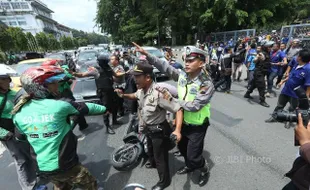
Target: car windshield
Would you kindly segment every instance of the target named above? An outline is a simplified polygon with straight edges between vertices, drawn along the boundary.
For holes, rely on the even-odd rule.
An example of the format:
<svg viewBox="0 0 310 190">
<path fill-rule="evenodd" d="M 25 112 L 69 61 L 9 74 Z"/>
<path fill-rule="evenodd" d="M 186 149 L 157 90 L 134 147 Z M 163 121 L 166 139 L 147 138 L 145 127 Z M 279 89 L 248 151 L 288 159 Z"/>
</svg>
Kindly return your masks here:
<svg viewBox="0 0 310 190">
<path fill-rule="evenodd" d="M 62 54 L 51 54 L 45 57 L 47 58 L 56 59 L 65 60 L 65 56 Z"/>
<path fill-rule="evenodd" d="M 162 52 L 156 49 L 157 50 L 148 50 L 146 51 L 153 55 L 157 57 L 162 58 L 163 56 Z"/>
<path fill-rule="evenodd" d="M 81 52 L 78 57 L 78 61 L 80 61 L 93 60 L 97 58 L 96 56 L 96 52 Z"/>
<path fill-rule="evenodd" d="M 40 61 L 38 62 L 26 63 L 22 64 L 18 64 L 16 68 L 16 73 L 17 71 L 18 75 L 20 75 L 26 70 L 29 68 L 37 66 L 40 66 L 43 62 L 44 61 Z"/>
</svg>

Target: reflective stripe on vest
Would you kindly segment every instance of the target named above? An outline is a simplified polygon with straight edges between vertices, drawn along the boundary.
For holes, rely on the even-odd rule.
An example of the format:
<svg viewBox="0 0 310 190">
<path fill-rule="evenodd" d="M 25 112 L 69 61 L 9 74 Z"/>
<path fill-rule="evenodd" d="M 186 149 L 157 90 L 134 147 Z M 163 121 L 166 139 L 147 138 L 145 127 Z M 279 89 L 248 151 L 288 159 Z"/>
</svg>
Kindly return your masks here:
<svg viewBox="0 0 310 190">
<path fill-rule="evenodd" d="M 178 96 L 180 100 L 189 101 L 193 101 L 200 90 L 201 82 L 199 81 L 195 82 L 191 84 L 187 84 L 186 75 L 182 73 L 179 75 L 178 84 Z M 207 104 L 200 110 L 196 112 L 191 112 L 184 110 L 184 121 L 189 124 L 196 125 L 202 125 L 204 122 L 206 117 L 210 118 L 210 104 Z"/>
</svg>

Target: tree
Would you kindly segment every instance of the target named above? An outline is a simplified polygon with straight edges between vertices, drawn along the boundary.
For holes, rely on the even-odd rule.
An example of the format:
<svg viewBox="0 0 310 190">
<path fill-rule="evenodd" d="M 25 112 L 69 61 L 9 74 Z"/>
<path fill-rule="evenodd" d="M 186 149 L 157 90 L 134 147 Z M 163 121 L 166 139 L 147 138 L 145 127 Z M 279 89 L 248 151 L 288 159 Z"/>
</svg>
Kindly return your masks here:
<svg viewBox="0 0 310 190">
<path fill-rule="evenodd" d="M 28 41 L 25 34 L 21 28 L 15 27 L 8 27 L 6 30 L 13 40 L 14 46 L 12 50 L 16 52 L 23 51 L 28 51 L 28 47 L 27 45 Z"/>
<path fill-rule="evenodd" d="M 48 34 L 47 36 L 48 40 L 48 44 L 49 44 L 48 50 L 57 50 L 61 49 L 60 43 L 53 34 Z"/>
<path fill-rule="evenodd" d="M 74 43 L 72 38 L 64 36 L 63 35 L 60 39 L 60 43 L 63 49 L 65 49 L 65 50 L 74 48 Z"/>
<path fill-rule="evenodd" d="M 46 52 L 49 48 L 49 41 L 47 36 L 44 32 L 40 32 L 36 34 L 35 37 L 39 47 L 40 47 L 42 51 Z"/>
<path fill-rule="evenodd" d="M 28 48 L 30 51 L 34 51 L 34 52 L 38 51 L 38 47 L 37 42 L 35 38 L 32 34 L 33 33 L 27 32 L 26 35 L 27 40 Z"/>
<path fill-rule="evenodd" d="M 99 0 L 97 3 L 97 11 L 96 22 L 102 31 L 112 34 L 112 38 L 115 43 L 128 43 L 133 40 L 142 43 L 147 43 L 152 40 L 158 38 L 166 43 L 174 43 L 183 44 L 187 42 L 192 42 L 191 38 L 196 34 L 201 35 L 212 32 L 243 29 L 248 28 L 265 28 L 270 26 L 274 27 L 280 24 L 289 24 L 298 19 L 307 18 L 310 12 L 310 0 L 279 0 L 275 1 L 265 0 L 255 1 L 243 0 L 188 0 L 184 1 L 176 0 L 145 0 L 141 1 L 135 0 Z"/>
<path fill-rule="evenodd" d="M 6 27 L 2 26 L 0 26 L 0 48 L 3 52 L 7 52 L 11 51 L 14 47 L 14 42 L 12 38 L 6 29 Z"/>
</svg>

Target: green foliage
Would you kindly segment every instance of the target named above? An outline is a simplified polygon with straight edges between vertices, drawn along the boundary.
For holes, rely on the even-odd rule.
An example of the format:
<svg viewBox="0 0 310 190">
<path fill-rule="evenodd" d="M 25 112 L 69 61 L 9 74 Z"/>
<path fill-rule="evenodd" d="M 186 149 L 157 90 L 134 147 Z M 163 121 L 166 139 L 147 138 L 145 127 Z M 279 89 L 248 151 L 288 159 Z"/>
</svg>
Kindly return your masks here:
<svg viewBox="0 0 310 190">
<path fill-rule="evenodd" d="M 40 49 L 45 52 L 49 50 L 49 41 L 46 33 L 42 32 L 40 32 L 36 34 L 35 37 L 37 42 Z"/>
<path fill-rule="evenodd" d="M 27 32 L 26 35 L 27 40 L 28 50 L 34 52 L 38 51 L 38 46 L 37 42 L 35 38 L 32 34 L 33 33 Z"/>
<path fill-rule="evenodd" d="M 0 26 L 0 48 L 3 52 L 7 52 L 12 50 L 16 47 L 14 47 L 14 42 L 12 37 L 7 30 L 7 28 L 2 26 Z"/>
<path fill-rule="evenodd" d="M 7 61 L 7 57 L 5 53 L 0 51 L 0 63 L 5 63 Z"/>
<path fill-rule="evenodd" d="M 62 49 L 68 50 L 69 49 L 73 49 L 74 47 L 74 43 L 72 38 L 70 37 L 62 36 L 60 39 L 60 43 L 62 47 Z"/>
<path fill-rule="evenodd" d="M 193 37 L 196 33 L 203 34 L 211 32 L 233 30 L 248 28 L 268 28 L 278 26 L 279 24 L 290 24 L 297 19 L 307 18 L 310 13 L 310 0 L 277 0 L 277 1 L 263 0 L 170 0 L 97 0 L 97 12 L 96 21 L 98 25 L 103 31 L 112 35 L 112 40 L 116 43 L 128 43 L 132 41 L 136 41 L 140 43 L 149 43 L 158 38 L 165 42 L 176 40 L 180 45 L 190 41 L 189 36 Z"/>
<path fill-rule="evenodd" d="M 80 30 L 80 31 L 73 29 L 72 32 L 74 38 L 74 43 L 75 47 L 81 46 L 85 46 L 91 44 L 96 45 L 104 43 L 109 43 L 110 40 L 109 40 L 107 36 L 95 33 L 95 32 L 90 33 L 86 33 L 86 32 Z"/>
<path fill-rule="evenodd" d="M 9 35 L 10 35 L 14 42 L 13 41 L 14 46 L 13 51 L 17 52 L 20 51 L 27 51 L 28 49 L 27 42 L 28 42 L 25 34 L 21 28 L 15 27 L 9 27 L 6 29 Z"/>
<path fill-rule="evenodd" d="M 78 48 L 80 46 L 85 46 L 91 44 L 109 43 L 110 39 L 106 36 L 95 33 L 87 33 L 82 31 L 74 30 L 73 28 L 72 32 L 74 37 L 73 38 L 67 37 L 61 37 L 58 41 L 53 34 L 47 34 L 43 32 L 37 33 L 34 37 L 30 32 L 24 33 L 22 29 L 17 27 L 8 27 L 0 23 L 0 49 L 4 52 L 13 52 L 30 51 L 34 52 L 39 51 L 51 51 L 60 50 L 61 48 L 68 49 Z"/>
</svg>

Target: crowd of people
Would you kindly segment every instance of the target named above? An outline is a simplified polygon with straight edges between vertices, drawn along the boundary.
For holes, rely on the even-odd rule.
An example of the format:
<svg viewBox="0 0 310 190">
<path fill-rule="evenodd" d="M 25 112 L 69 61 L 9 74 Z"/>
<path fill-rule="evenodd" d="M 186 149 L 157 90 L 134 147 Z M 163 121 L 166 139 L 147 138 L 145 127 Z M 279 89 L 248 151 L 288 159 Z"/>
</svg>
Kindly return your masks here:
<svg viewBox="0 0 310 190">
<path fill-rule="evenodd" d="M 203 156 L 204 141 L 210 122 L 210 105 L 211 99 L 216 90 L 230 94 L 232 80 L 240 83 L 244 64 L 247 69 L 247 91 L 243 97 L 252 99 L 251 94 L 256 87 L 259 92 L 261 106 L 269 107 L 265 97 L 271 97 L 274 88 L 283 88 L 279 97 L 274 113 L 283 110 L 289 101 L 291 112 L 298 107 L 298 98 L 293 90 L 302 85 L 308 98 L 310 94 L 310 49 L 300 49 L 298 40 L 293 40 L 291 45 L 286 48 L 286 44 L 273 41 L 266 36 L 265 39 L 253 39 L 247 38 L 240 40 L 235 44 L 231 42 L 226 43 L 200 44 L 196 46 L 185 46 L 183 56 L 184 66 L 177 63 L 170 47 L 164 49 L 167 62 L 149 53 L 137 44 L 133 43 L 135 50 L 141 54 L 138 61 L 134 60 L 130 50 L 123 52 L 121 57 L 118 52 L 112 54 L 102 53 L 98 58 L 98 66 L 89 68 L 88 72 L 82 73 L 70 70 L 67 65 L 61 65 L 56 61 L 47 61 L 40 66 L 27 69 L 21 76 L 22 91 L 16 92 L 10 89 L 11 77 L 6 73 L 0 73 L 0 113 L 1 117 L 0 126 L 0 137 L 3 144 L 8 149 L 15 161 L 20 185 L 23 190 L 46 189 L 46 183 L 52 182 L 55 189 L 63 190 L 77 188 L 93 190 L 98 189 L 96 179 L 79 161 L 77 150 L 77 138 L 73 131 L 72 121 L 76 120 L 80 125 L 80 130 L 84 130 L 88 127 L 84 115 L 103 115 L 107 134 L 115 134 L 114 126 L 121 124 L 117 118 L 124 116 L 126 111 L 130 112 L 130 117 L 139 117 L 139 132 L 146 134 L 149 141 L 148 154 L 149 160 L 145 167 L 150 169 L 157 168 L 159 180 L 151 190 L 161 190 L 169 186 L 171 182 L 168 154 L 171 135 L 175 136 L 179 151 L 185 162 L 183 167 L 176 172 L 180 175 L 185 174 L 198 170 L 200 173 L 198 182 L 199 186 L 203 186 L 207 183 L 209 175 L 209 164 Z M 101 104 L 75 102 L 70 86 L 75 77 L 87 77 L 94 76 Z M 301 129 L 303 125 L 299 123 L 297 134 L 301 147 L 301 166 L 309 165 L 310 144 L 309 131 Z M 176 95 L 156 83 L 153 71 L 154 67 L 177 83 Z M 307 169 L 294 165 L 293 170 L 286 175 L 293 180 L 289 185 L 301 189 L 309 188 L 310 180 L 306 179 L 301 182 L 298 176 Z M 168 111 L 175 115 L 173 126 L 169 125 L 166 116 Z M 273 116 L 265 122 L 277 122 L 277 117 Z M 278 82 L 273 84 L 276 77 Z M 109 122 L 112 115 L 112 124 Z M 124 99 L 129 101 L 124 104 Z"/>
</svg>

